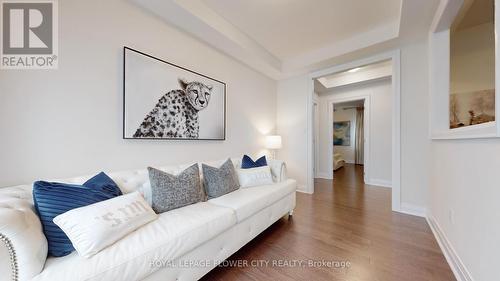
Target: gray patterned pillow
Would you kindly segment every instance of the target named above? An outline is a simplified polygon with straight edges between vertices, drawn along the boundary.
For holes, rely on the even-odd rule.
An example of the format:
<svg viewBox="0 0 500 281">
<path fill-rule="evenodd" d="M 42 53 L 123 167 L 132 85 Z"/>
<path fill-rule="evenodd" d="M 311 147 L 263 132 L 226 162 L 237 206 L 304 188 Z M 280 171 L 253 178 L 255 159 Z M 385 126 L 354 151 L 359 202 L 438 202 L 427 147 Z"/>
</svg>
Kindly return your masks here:
<svg viewBox="0 0 500 281">
<path fill-rule="evenodd" d="M 229 159 L 219 168 L 217 168 L 202 164 L 204 180 L 205 184 L 205 192 L 209 199 L 215 198 L 231 192 L 236 190 L 240 187 L 238 180 L 232 161 Z"/>
<path fill-rule="evenodd" d="M 149 176 L 151 185 L 152 197 L 152 208 L 157 213 L 161 213 L 188 205 L 203 201 L 204 197 L 201 189 L 198 164 L 194 164 L 177 175 L 173 175 L 156 169 L 151 167 L 148 167 Z"/>
</svg>

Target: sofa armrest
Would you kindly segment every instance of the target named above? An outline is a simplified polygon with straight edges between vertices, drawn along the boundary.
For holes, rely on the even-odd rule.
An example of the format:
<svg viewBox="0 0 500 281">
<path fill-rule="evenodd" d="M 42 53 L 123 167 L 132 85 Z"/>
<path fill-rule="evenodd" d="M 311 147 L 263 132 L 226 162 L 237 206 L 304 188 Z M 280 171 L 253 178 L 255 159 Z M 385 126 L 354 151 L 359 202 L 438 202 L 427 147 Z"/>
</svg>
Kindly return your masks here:
<svg viewBox="0 0 500 281">
<path fill-rule="evenodd" d="M 31 202 L 25 199 L 22 199 L 17 196 L 2 194 L 0 192 L 0 254 L 1 258 L 0 271 L 0 276 L 6 277 L 10 276 L 9 280 L 29 280 L 41 272 L 44 266 L 47 255 L 47 241 L 43 233 L 42 226 Z"/>
<path fill-rule="evenodd" d="M 267 161 L 272 173 L 273 179 L 276 182 L 281 182 L 287 180 L 286 166 L 285 162 L 280 160 L 271 159 Z"/>
</svg>

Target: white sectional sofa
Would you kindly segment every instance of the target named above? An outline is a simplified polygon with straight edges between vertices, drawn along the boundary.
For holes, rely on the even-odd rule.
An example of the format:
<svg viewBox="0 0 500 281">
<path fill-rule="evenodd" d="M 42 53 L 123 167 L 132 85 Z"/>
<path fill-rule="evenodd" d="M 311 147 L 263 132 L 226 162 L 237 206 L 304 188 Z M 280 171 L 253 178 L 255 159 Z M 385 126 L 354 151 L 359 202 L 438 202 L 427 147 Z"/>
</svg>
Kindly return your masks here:
<svg viewBox="0 0 500 281">
<path fill-rule="evenodd" d="M 296 181 L 286 178 L 286 170 L 283 161 L 269 160 L 275 184 L 240 189 L 223 196 L 160 214 L 158 219 L 138 229 L 119 241 L 90 258 L 82 258 L 75 252 L 67 256 L 58 258 L 48 257 L 44 264 L 43 269 L 37 268 L 37 262 L 45 258 L 34 250 L 29 256 L 29 246 L 35 249 L 37 245 L 30 245 L 22 233 L 29 233 L 35 236 L 30 243 L 35 243 L 43 232 L 34 210 L 31 193 L 32 185 L 0 188 L 0 238 L 4 242 L 0 244 L 0 275 L 3 280 L 11 276 L 11 280 L 73 280 L 197 280 L 235 252 L 284 215 L 291 214 L 295 206 Z M 142 170 L 108 173 L 124 193 L 140 190 L 150 201 L 150 188 L 147 169 Z M 171 173 L 178 173 L 190 165 L 160 167 L 161 170 Z M 83 183 L 89 176 L 57 181 L 71 183 Z M 232 159 L 235 166 L 239 167 L 240 163 L 239 159 Z M 220 165 L 223 161 L 207 163 L 214 166 Z"/>
</svg>

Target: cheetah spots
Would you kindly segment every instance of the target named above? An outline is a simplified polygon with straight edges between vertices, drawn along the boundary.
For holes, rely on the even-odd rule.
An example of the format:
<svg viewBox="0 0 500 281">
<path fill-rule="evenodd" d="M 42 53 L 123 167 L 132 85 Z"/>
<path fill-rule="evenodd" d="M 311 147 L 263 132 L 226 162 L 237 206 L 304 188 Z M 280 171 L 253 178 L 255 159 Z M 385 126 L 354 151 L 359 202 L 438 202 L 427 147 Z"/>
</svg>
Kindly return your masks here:
<svg viewBox="0 0 500 281">
<path fill-rule="evenodd" d="M 138 138 L 142 136 L 142 134 L 141 129 L 137 129 L 133 136 L 134 138 Z"/>
<path fill-rule="evenodd" d="M 198 111 L 190 103 L 184 91 L 180 90 L 173 90 L 162 96 L 156 105 L 144 119 L 139 128 L 134 135 L 134 137 L 147 137 L 170 138 L 197 138 L 199 129 L 198 118 Z"/>
</svg>

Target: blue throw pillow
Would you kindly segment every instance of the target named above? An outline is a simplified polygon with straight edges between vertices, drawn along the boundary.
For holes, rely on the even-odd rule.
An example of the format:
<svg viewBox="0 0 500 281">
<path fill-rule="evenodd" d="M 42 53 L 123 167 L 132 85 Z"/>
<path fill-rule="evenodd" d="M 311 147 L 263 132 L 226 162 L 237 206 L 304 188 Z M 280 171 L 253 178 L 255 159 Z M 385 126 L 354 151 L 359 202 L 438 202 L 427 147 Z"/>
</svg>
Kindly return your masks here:
<svg viewBox="0 0 500 281">
<path fill-rule="evenodd" d="M 255 161 L 252 160 L 249 156 L 245 155 L 244 154 L 242 161 L 242 163 L 241 168 L 244 169 L 254 168 L 258 167 L 267 166 L 267 164 L 266 157 L 264 156 L 261 157 Z"/>
<path fill-rule="evenodd" d="M 33 189 L 33 197 L 35 208 L 37 211 L 43 227 L 43 231 L 48 241 L 48 254 L 57 257 L 65 256 L 69 254 L 75 249 L 67 236 L 58 226 L 53 223 L 53 219 L 57 216 L 70 210 L 113 198 L 122 194 L 119 188 L 114 181 L 102 172 L 90 179 L 82 185 L 60 183 L 41 181 L 35 181 Z"/>
<path fill-rule="evenodd" d="M 119 196 L 123 194 L 122 193 L 120 189 L 117 185 L 108 175 L 103 172 L 100 172 L 100 173 L 88 180 L 83 184 L 83 186 L 94 189 L 101 189 L 115 196 Z"/>
</svg>

